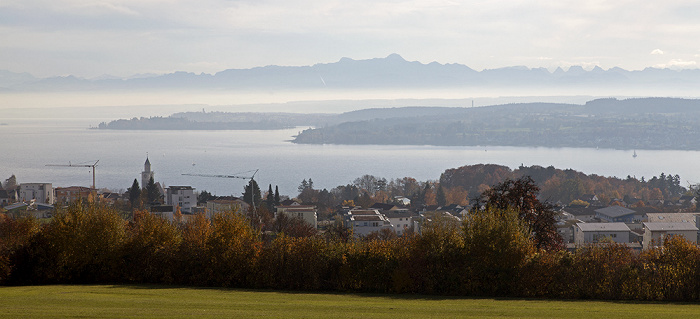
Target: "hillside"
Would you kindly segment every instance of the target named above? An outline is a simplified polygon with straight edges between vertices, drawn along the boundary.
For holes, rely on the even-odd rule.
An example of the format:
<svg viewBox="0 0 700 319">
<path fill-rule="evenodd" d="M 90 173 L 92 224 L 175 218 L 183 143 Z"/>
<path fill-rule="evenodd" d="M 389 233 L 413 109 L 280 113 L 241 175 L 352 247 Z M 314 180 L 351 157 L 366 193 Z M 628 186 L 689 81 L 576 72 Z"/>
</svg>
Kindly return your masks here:
<svg viewBox="0 0 700 319">
<path fill-rule="evenodd" d="M 358 120 L 325 127 L 305 130 L 294 139 L 294 143 L 317 144 L 379 144 L 412 145 L 479 146 L 582 147 L 590 148 L 700 150 L 700 100 L 665 98 L 645 98 L 624 100 L 610 99 L 593 100 L 584 105 L 543 103 L 524 103 L 471 108 L 452 108 L 425 110 L 419 115 L 415 114 L 415 110 L 402 108 L 384 110 L 382 116 L 369 120 Z"/>
</svg>

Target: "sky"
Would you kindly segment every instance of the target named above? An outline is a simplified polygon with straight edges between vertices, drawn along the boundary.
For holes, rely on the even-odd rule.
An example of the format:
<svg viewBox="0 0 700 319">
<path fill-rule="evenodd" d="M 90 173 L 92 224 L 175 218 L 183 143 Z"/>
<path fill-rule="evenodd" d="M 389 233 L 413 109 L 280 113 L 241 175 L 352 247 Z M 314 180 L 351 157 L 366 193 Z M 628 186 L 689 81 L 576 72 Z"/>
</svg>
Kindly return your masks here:
<svg viewBox="0 0 700 319">
<path fill-rule="evenodd" d="M 516 66 L 555 68 L 576 65 L 591 68 L 596 65 L 605 69 L 620 67 L 629 70 L 640 70 L 647 67 L 672 68 L 697 68 L 700 59 L 700 2 L 675 0 L 655 1 L 568 1 L 527 1 L 515 0 L 461 1 L 439 0 L 426 1 L 344 0 L 171 0 L 1 0 L 0 5 L 0 69 L 28 73 L 40 77 L 72 75 L 91 78 L 107 75 L 126 77 L 138 74 L 158 74 L 175 72 L 214 73 L 227 69 L 241 69 L 269 65 L 297 66 L 337 62 L 342 56 L 358 60 L 383 57 L 396 52 L 409 61 L 463 64 L 477 70 Z"/>
</svg>

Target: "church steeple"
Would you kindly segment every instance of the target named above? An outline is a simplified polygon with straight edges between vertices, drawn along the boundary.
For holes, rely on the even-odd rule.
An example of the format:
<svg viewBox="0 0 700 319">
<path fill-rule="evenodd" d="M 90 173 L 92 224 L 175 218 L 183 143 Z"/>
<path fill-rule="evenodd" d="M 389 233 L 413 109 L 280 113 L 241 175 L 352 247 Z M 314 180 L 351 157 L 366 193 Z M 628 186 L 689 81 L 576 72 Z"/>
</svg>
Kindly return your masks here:
<svg viewBox="0 0 700 319">
<path fill-rule="evenodd" d="M 142 183 L 140 187 L 145 188 L 151 178 L 154 178 L 154 173 L 151 169 L 151 164 L 147 154 L 147 158 L 144 164 L 144 171 L 141 173 L 142 177 Z"/>
<path fill-rule="evenodd" d="M 150 172 L 151 170 L 151 164 L 149 160 L 148 156 L 147 154 L 147 158 L 144 165 L 144 172 Z"/>
</svg>

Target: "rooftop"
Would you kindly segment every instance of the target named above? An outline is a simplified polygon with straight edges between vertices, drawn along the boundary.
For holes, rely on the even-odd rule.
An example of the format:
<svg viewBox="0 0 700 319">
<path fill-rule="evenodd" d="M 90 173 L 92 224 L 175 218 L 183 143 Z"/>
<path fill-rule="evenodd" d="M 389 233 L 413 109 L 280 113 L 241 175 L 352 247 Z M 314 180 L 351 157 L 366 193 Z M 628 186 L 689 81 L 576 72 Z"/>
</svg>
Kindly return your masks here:
<svg viewBox="0 0 700 319">
<path fill-rule="evenodd" d="M 643 224 L 645 228 L 651 231 L 698 231 L 698 227 L 696 227 L 694 223 L 682 223 L 684 222 L 679 223 L 659 222 L 650 223 L 645 221 Z"/>
<path fill-rule="evenodd" d="M 604 215 L 614 218 L 636 213 L 635 211 L 621 206 L 611 206 L 603 208 L 599 209 L 596 209 L 595 212 Z"/>
<path fill-rule="evenodd" d="M 357 221 L 383 221 L 383 219 L 378 215 L 355 215 L 357 216 L 352 216 L 352 220 Z"/>
<path fill-rule="evenodd" d="M 630 231 L 629 227 L 624 223 L 579 223 L 575 224 L 584 232 L 591 231 Z"/>
<path fill-rule="evenodd" d="M 694 213 L 647 213 L 647 221 L 656 223 L 660 222 L 673 223 L 683 222 L 695 224 L 697 219 L 700 214 Z"/>
</svg>

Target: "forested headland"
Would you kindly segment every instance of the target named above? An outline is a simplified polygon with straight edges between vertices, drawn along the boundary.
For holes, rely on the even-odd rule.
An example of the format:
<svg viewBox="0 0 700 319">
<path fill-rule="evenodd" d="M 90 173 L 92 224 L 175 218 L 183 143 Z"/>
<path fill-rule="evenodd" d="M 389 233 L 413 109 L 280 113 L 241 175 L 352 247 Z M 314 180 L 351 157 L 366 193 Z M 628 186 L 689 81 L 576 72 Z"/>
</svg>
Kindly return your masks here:
<svg viewBox="0 0 700 319">
<path fill-rule="evenodd" d="M 625 100 L 609 99 L 592 100 L 584 105 L 568 104 L 533 103 L 500 105 L 446 110 L 443 114 L 399 117 L 395 116 L 365 120 L 359 120 L 305 130 L 294 139 L 294 143 L 323 144 L 365 144 L 479 146 L 571 147 L 625 149 L 700 150 L 700 101 L 668 98 L 642 98 Z"/>
</svg>

